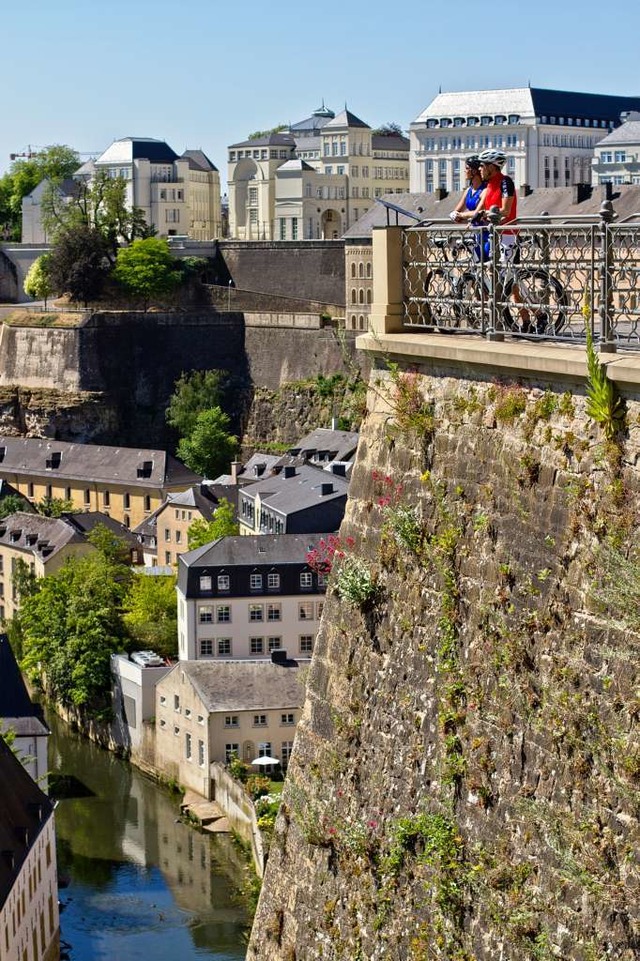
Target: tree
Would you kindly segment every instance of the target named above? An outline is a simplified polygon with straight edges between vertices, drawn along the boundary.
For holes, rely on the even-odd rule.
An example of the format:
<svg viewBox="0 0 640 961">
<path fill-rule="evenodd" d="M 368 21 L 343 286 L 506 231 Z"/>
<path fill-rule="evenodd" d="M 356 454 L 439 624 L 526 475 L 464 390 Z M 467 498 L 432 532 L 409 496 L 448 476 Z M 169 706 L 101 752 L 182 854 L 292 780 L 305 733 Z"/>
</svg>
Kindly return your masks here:
<svg viewBox="0 0 640 961">
<path fill-rule="evenodd" d="M 229 417 L 217 406 L 199 413 L 193 431 L 179 442 L 177 453 L 179 458 L 192 470 L 207 477 L 215 477 L 226 469 L 235 455 L 238 447 L 238 439 L 228 433 Z"/>
<path fill-rule="evenodd" d="M 73 501 L 61 498 L 45 497 L 36 505 L 38 513 L 44 516 L 57 518 L 61 517 L 63 513 L 71 513 L 74 509 Z"/>
<path fill-rule="evenodd" d="M 404 136 L 404 134 L 401 125 L 396 122 L 390 122 L 380 126 L 380 127 L 373 131 L 374 134 L 385 136 Z"/>
<path fill-rule="evenodd" d="M 166 420 L 169 425 L 177 430 L 181 437 L 186 437 L 191 434 L 195 426 L 198 415 L 205 410 L 220 406 L 224 383 L 228 372 L 220 370 L 207 370 L 205 371 L 193 371 L 188 374 L 184 373 L 176 383 L 166 413 Z"/>
<path fill-rule="evenodd" d="M 54 144 L 27 158 L 16 158 L 8 171 L 0 179 L 0 226 L 13 240 L 20 240 L 21 228 L 22 200 L 28 194 L 44 179 L 57 183 L 71 176 L 80 164 L 79 155 L 70 146 Z"/>
<path fill-rule="evenodd" d="M 276 126 L 267 130 L 262 130 L 255 131 L 248 136 L 248 140 L 254 140 L 270 136 L 268 135 L 279 133 L 288 130 L 288 124 L 280 124 Z"/>
<path fill-rule="evenodd" d="M 175 268 L 175 263 L 166 240 L 153 237 L 136 240 L 128 247 L 122 248 L 118 251 L 114 276 L 130 293 L 143 298 L 145 312 L 151 298 L 168 294 L 179 282 L 180 274 Z"/>
<path fill-rule="evenodd" d="M 27 512 L 33 512 L 33 509 L 27 500 L 20 494 L 9 494 L 0 500 L 0 520 L 18 511 Z"/>
<path fill-rule="evenodd" d="M 129 591 L 123 605 L 124 615 L 124 622 L 136 646 L 152 649 L 163 657 L 176 657 L 178 648 L 177 641 L 177 611 L 176 582 L 175 576 L 150 576 L 138 574 L 133 577 Z"/>
<path fill-rule="evenodd" d="M 74 301 L 82 301 L 86 307 L 89 300 L 98 298 L 109 270 L 106 242 L 100 232 L 90 227 L 80 225 L 60 232 L 49 255 L 48 269 L 53 289 L 59 294 L 68 293 Z"/>
<path fill-rule="evenodd" d="M 226 498 L 222 497 L 211 521 L 197 519 L 188 528 L 188 544 L 190 551 L 222 537 L 236 535 L 240 532 L 234 507 Z"/>
<path fill-rule="evenodd" d="M 23 286 L 26 294 L 34 299 L 38 300 L 43 299 L 46 307 L 47 299 L 53 291 L 49 271 L 49 254 L 44 254 L 33 262 L 27 273 Z"/>
</svg>

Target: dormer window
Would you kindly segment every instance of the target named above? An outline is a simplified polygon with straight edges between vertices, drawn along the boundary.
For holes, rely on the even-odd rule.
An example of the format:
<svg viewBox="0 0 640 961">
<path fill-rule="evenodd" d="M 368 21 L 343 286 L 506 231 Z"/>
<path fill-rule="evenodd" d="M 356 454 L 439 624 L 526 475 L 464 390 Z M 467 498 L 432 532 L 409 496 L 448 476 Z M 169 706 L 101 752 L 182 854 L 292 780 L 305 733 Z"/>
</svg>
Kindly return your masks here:
<svg viewBox="0 0 640 961">
<path fill-rule="evenodd" d="M 0 446 L 0 463 L 3 462 L 6 455 L 6 450 L 7 450 L 6 446 Z"/>
<path fill-rule="evenodd" d="M 429 119 L 426 124 L 427 128 L 436 128 L 438 125 L 438 121 L 435 119 Z"/>
<path fill-rule="evenodd" d="M 461 117 L 455 117 L 454 120 L 454 125 L 455 127 L 459 127 L 464 126 L 465 122 L 465 118 Z"/>
<path fill-rule="evenodd" d="M 479 122 L 479 118 L 477 117 L 471 116 L 467 118 L 467 126 L 474 126 L 478 124 Z"/>
<path fill-rule="evenodd" d="M 513 115 L 509 115 L 508 120 L 509 124 L 518 124 L 520 121 L 520 117 L 519 115 L 511 114 Z M 546 118 L 543 118 L 543 122 L 547 123 L 546 122 Z"/>
<path fill-rule="evenodd" d="M 152 461 L 144 461 L 137 467 L 137 478 L 150 478 L 152 473 L 153 463 Z"/>
<path fill-rule="evenodd" d="M 22 534 L 21 529 L 17 529 L 10 532 L 10 541 L 15 544 L 20 538 Z"/>
<path fill-rule="evenodd" d="M 62 453 L 57 451 L 56 452 L 52 452 L 46 460 L 46 469 L 58 469 L 60 466 Z"/>
<path fill-rule="evenodd" d="M 37 535 L 32 533 L 26 535 L 26 542 L 28 546 L 34 546 L 37 542 Z"/>
<path fill-rule="evenodd" d="M 481 125 L 491 125 L 493 122 L 493 118 L 490 116 L 485 115 L 481 117 Z"/>
</svg>

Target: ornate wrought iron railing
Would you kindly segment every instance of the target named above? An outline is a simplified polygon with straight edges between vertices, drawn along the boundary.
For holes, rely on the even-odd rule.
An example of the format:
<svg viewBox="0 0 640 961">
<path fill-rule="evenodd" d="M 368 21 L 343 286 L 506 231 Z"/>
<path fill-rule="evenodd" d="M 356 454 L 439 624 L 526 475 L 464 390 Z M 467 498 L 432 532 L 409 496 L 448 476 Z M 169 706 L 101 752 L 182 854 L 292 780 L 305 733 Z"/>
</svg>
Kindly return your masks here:
<svg viewBox="0 0 640 961">
<path fill-rule="evenodd" d="M 594 339 L 603 350 L 615 350 L 617 346 L 640 348 L 640 214 L 616 224 L 610 202 L 604 202 L 598 218 L 524 218 L 517 221 L 517 256 L 506 263 L 502 251 L 504 234 L 512 233 L 515 225 L 497 226 L 495 211 L 488 216 L 493 222 L 478 228 L 453 225 L 449 219 L 403 228 L 403 319 L 404 327 L 485 335 L 492 338 L 519 337 L 570 342 L 584 342 L 586 323 L 590 323 Z"/>
</svg>

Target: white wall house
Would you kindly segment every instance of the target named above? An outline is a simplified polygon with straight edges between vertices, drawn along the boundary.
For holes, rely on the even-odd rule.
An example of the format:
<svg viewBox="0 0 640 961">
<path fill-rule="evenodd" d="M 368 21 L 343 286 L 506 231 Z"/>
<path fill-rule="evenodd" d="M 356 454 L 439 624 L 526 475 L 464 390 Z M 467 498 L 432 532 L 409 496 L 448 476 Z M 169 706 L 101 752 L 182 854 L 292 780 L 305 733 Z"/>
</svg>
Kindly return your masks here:
<svg viewBox="0 0 640 961">
<path fill-rule="evenodd" d="M 507 155 L 506 172 L 519 184 L 527 184 L 531 187 L 561 187 L 591 182 L 591 162 L 596 146 L 604 135 L 618 126 L 625 111 L 640 109 L 640 98 L 525 88 L 439 93 L 410 125 L 410 189 L 411 193 L 430 192 L 441 189 L 456 193 L 464 187 L 464 158 L 490 148 L 502 149 Z"/>
<path fill-rule="evenodd" d="M 307 553 L 325 534 L 309 535 L 255 535 L 226 537 L 180 556 L 178 564 L 178 617 L 179 657 L 181 661 L 245 659 L 270 659 L 273 651 L 284 650 L 292 658 L 310 658 L 323 609 L 325 589 L 324 578 L 312 571 L 306 560 Z"/>
<path fill-rule="evenodd" d="M 626 184 L 640 184 L 640 112 L 631 112 L 623 124 L 613 131 L 596 145 L 594 157 L 592 161 L 592 186 L 608 183 L 619 185 Z"/>
</svg>

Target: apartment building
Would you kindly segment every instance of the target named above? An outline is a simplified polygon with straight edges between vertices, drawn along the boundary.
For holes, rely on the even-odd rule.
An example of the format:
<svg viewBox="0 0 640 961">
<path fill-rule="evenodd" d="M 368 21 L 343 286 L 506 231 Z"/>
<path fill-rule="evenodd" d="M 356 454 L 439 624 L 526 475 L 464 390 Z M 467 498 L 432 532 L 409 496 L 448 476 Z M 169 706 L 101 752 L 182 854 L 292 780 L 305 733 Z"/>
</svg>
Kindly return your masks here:
<svg viewBox="0 0 640 961">
<path fill-rule="evenodd" d="M 225 491 L 219 496 L 226 496 L 227 492 L 224 487 L 207 482 L 180 492 L 169 494 L 163 504 L 158 508 L 137 527 L 135 533 L 144 551 L 144 561 L 146 565 L 169 567 L 176 565 L 180 554 L 188 550 L 188 532 L 192 523 L 197 520 L 212 521 L 219 502 L 217 491 Z"/>
<path fill-rule="evenodd" d="M 492 147 L 502 150 L 507 154 L 506 172 L 518 183 L 533 187 L 562 187 L 591 182 L 591 162 L 597 145 L 605 135 L 620 126 L 622 113 L 640 109 L 640 98 L 562 91 L 526 87 L 522 88 L 439 93 L 410 125 L 410 191 L 414 193 L 439 191 L 458 192 L 464 187 L 464 157 Z"/>
<path fill-rule="evenodd" d="M 321 531 L 336 531 L 340 526 L 346 505 L 348 484 L 343 464 L 328 470 L 310 463 L 290 463 L 282 465 L 265 478 L 241 489 L 238 494 L 238 521 L 241 535 L 264 534 L 297 534 Z"/>
<path fill-rule="evenodd" d="M 323 105 L 308 118 L 279 131 L 231 145 L 228 151 L 228 176 L 230 237 L 243 240 L 272 240 L 291 241 L 339 238 L 345 230 L 369 209 L 378 195 L 407 191 L 409 180 L 409 140 L 394 130 L 376 131 L 346 108 L 337 115 Z"/>
<path fill-rule="evenodd" d="M 307 562 L 307 554 L 325 534 L 311 535 L 266 535 L 226 537 L 180 556 L 178 567 L 178 636 L 180 661 L 223 660 L 243 658 L 268 659 L 274 651 L 284 650 L 292 657 L 310 658 L 323 609 L 326 584 L 324 577 L 311 570 Z"/>
<path fill-rule="evenodd" d="M 0 634 L 0 733 L 13 732 L 12 748 L 30 776 L 46 792 L 48 767 L 47 746 L 50 732 L 44 720 L 41 706 L 33 703 L 30 698 L 23 678 L 6 634 Z"/>
<path fill-rule="evenodd" d="M 624 123 L 597 143 L 592 162 L 592 186 L 609 183 L 618 185 L 629 184 L 640 184 L 640 112 L 629 112 Z"/>
<path fill-rule="evenodd" d="M 128 527 L 135 527 L 163 503 L 169 492 L 184 490 L 202 479 L 165 451 L 70 443 L 48 439 L 0 436 L 0 476 L 34 503 L 47 498 L 69 500 L 76 511 L 100 511 Z"/>
<path fill-rule="evenodd" d="M 0 849 L 0 954 L 2 961 L 59 961 L 59 921 L 55 834 L 53 804 L 29 775 L 4 741 L 0 738 Z"/>
</svg>

